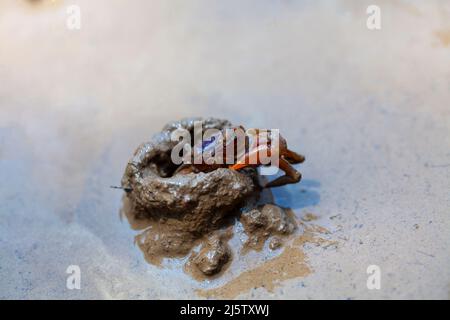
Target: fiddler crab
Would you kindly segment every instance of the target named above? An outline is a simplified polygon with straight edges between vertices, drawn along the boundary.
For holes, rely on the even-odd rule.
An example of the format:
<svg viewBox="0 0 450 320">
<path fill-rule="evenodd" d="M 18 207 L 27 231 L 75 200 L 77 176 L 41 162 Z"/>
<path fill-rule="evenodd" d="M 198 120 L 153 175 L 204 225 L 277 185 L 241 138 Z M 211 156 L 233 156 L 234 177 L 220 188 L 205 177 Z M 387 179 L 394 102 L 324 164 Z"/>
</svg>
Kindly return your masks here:
<svg viewBox="0 0 450 320">
<path fill-rule="evenodd" d="M 286 140 L 275 130 L 252 129 L 253 134 L 244 134 L 244 145 L 239 135 L 244 132 L 244 128 L 240 125 L 239 127 L 227 128 L 222 130 L 211 136 L 209 140 L 203 140 L 193 145 L 194 154 L 200 155 L 200 161 L 190 161 L 181 165 L 174 174 L 185 174 L 195 172 L 209 172 L 219 168 L 228 168 L 232 170 L 239 170 L 248 167 L 255 167 L 271 165 L 260 155 L 264 154 L 268 157 L 274 156 L 278 167 L 282 170 L 285 174 L 264 185 L 265 188 L 277 187 L 283 185 L 296 183 L 301 180 L 301 173 L 296 170 L 292 165 L 304 162 L 305 157 L 293 151 L 288 149 Z M 228 161 L 214 161 L 214 157 L 219 154 Z M 232 155 L 227 158 L 227 150 L 229 155 Z M 203 155 L 209 154 L 209 158 Z"/>
</svg>

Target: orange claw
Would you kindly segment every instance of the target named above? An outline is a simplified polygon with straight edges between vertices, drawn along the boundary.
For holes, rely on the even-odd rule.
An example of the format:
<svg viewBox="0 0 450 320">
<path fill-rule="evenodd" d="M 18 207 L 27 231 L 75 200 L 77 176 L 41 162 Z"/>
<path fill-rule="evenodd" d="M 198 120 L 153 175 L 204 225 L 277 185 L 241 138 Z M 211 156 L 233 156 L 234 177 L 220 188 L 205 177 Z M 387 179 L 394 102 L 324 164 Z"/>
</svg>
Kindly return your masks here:
<svg viewBox="0 0 450 320">
<path fill-rule="evenodd" d="M 232 170 L 238 170 L 246 167 L 250 165 L 249 164 L 243 163 L 239 163 L 237 164 L 231 165 L 229 168 Z"/>
</svg>

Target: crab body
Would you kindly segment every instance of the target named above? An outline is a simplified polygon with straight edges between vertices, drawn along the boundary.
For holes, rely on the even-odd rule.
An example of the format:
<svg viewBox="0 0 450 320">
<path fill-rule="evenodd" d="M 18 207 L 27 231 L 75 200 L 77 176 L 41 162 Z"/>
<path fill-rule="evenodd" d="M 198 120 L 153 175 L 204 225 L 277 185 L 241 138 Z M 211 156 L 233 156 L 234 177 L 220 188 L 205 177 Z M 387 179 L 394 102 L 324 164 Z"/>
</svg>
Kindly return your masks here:
<svg viewBox="0 0 450 320">
<path fill-rule="evenodd" d="M 255 129 L 251 130 L 252 134 L 244 134 L 244 128 L 240 126 L 238 127 L 224 129 L 220 132 L 213 134 L 206 139 L 194 144 L 193 149 L 195 155 L 190 164 L 184 164 L 178 168 L 177 173 L 204 172 L 209 172 L 218 168 L 228 168 L 232 170 L 238 170 L 248 167 L 257 167 L 263 165 L 269 165 L 265 160 L 269 157 L 276 156 L 278 161 L 278 166 L 285 174 L 266 184 L 264 187 L 275 187 L 299 182 L 301 179 L 301 174 L 291 165 L 301 163 L 305 160 L 304 156 L 288 149 L 286 140 L 280 135 L 275 136 L 274 132 L 270 130 Z"/>
</svg>

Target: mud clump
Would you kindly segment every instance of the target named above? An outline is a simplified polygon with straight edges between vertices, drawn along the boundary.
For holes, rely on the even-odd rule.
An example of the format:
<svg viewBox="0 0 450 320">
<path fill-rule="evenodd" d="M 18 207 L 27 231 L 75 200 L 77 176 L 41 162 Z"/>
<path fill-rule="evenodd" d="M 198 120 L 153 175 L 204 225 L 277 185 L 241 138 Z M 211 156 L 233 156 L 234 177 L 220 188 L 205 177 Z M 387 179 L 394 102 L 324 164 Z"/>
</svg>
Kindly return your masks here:
<svg viewBox="0 0 450 320">
<path fill-rule="evenodd" d="M 202 276 L 212 276 L 217 274 L 223 270 L 225 265 L 231 260 L 232 252 L 227 242 L 232 235 L 231 229 L 229 229 L 225 232 L 215 232 L 211 234 L 203 244 L 199 252 L 192 255 L 189 260 L 186 266 L 186 270 L 192 274 L 196 278 L 202 278 Z"/>
<path fill-rule="evenodd" d="M 296 224 L 292 214 L 287 210 L 272 204 L 264 204 L 241 214 L 240 220 L 248 237 L 248 239 L 245 244 L 245 248 L 247 249 L 261 250 L 268 238 L 274 235 L 279 237 L 272 237 L 269 247 L 274 250 L 282 246 L 282 240 L 279 236 L 292 234 L 296 228 Z"/>
<path fill-rule="evenodd" d="M 143 251 L 148 262 L 159 266 L 163 257 L 182 257 L 189 254 L 196 239 L 191 233 L 172 230 L 163 226 L 154 226 L 149 228 L 144 232 L 136 236 L 136 242 L 142 251 Z"/>
<path fill-rule="evenodd" d="M 228 245 L 221 240 L 217 238 L 211 241 L 213 242 L 207 244 L 194 259 L 194 263 L 201 272 L 206 275 L 210 276 L 220 272 L 223 265 L 228 262 L 231 254 Z"/>
<path fill-rule="evenodd" d="M 238 171 L 222 168 L 208 172 L 177 173 L 178 166 L 171 161 L 171 152 L 178 142 L 171 140 L 171 133 L 180 127 L 189 131 L 194 140 L 194 121 L 202 121 L 202 130 L 231 128 L 230 121 L 211 118 L 206 119 L 196 118 L 189 118 L 167 124 L 160 133 L 156 134 L 150 141 L 140 145 L 128 163 L 122 181 L 122 186 L 126 192 L 124 202 L 128 202 L 126 215 L 128 219 L 148 221 L 148 227 L 140 234 L 136 236 L 136 242 L 144 254 L 148 262 L 159 265 L 164 257 L 183 257 L 191 254 L 186 265 L 191 274 L 207 277 L 219 274 L 227 263 L 231 262 L 232 252 L 227 243 L 233 234 L 230 225 L 240 219 L 251 242 L 258 243 L 251 248 L 260 248 L 271 234 L 286 235 L 293 232 L 295 226 L 287 216 L 284 210 L 274 205 L 256 206 L 261 190 L 258 184 L 258 174 L 256 168 L 248 168 Z M 281 246 L 281 241 L 272 247 Z M 201 250 L 193 252 L 199 245 Z"/>
<path fill-rule="evenodd" d="M 283 244 L 283 240 L 279 237 L 275 237 L 277 236 L 273 237 L 269 243 L 269 247 L 271 250 L 275 250 L 280 248 Z"/>
</svg>

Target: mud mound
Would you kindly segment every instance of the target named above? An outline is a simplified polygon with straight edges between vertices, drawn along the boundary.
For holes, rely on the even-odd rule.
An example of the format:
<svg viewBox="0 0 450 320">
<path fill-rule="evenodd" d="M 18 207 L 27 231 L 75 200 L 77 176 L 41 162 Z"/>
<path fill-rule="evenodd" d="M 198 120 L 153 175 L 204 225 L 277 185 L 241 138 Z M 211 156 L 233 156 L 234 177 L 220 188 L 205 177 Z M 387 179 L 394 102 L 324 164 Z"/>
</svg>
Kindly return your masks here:
<svg viewBox="0 0 450 320">
<path fill-rule="evenodd" d="M 152 138 L 150 142 L 142 144 L 136 151 L 133 157 L 128 164 L 122 182 L 124 188 L 130 190 L 127 195 L 134 202 L 136 213 L 141 216 L 161 221 L 182 231 L 203 234 L 216 228 L 224 217 L 242 204 L 249 197 L 258 189 L 254 182 L 257 174 L 256 170 L 252 169 L 239 172 L 223 168 L 206 173 L 196 173 L 172 175 L 177 167 L 172 162 L 170 157 L 172 149 L 176 144 L 170 138 L 172 132 L 178 128 L 183 128 L 192 132 L 194 121 L 202 120 L 199 118 L 192 118 L 170 123 L 163 130 Z M 220 130 L 231 125 L 228 121 L 211 118 L 203 121 L 203 130 L 212 128 Z"/>
<path fill-rule="evenodd" d="M 178 142 L 171 141 L 171 133 L 180 127 L 189 131 L 194 141 L 194 121 L 203 121 L 203 130 L 212 129 L 222 130 L 232 125 L 227 120 L 215 119 L 190 118 L 169 123 L 148 142 L 140 145 L 127 165 L 122 181 L 122 187 L 127 191 L 125 198 L 129 212 L 125 213 L 128 218 L 147 220 L 149 227 L 136 237 L 136 241 L 150 263 L 159 264 L 163 257 L 181 257 L 192 253 L 187 265 L 191 274 L 200 274 L 204 276 L 212 276 L 222 271 L 224 266 L 231 261 L 231 251 L 227 244 L 231 231 L 222 232 L 242 214 L 246 232 L 255 249 L 260 249 L 271 234 L 284 235 L 292 233 L 294 228 L 285 216 L 284 210 L 273 205 L 269 207 L 257 207 L 261 189 L 258 184 L 258 175 L 256 169 L 248 168 L 238 171 L 222 168 L 207 172 L 175 174 L 178 167 L 171 161 L 171 152 Z M 202 246 L 199 252 L 191 252 L 198 245 Z"/>
</svg>

